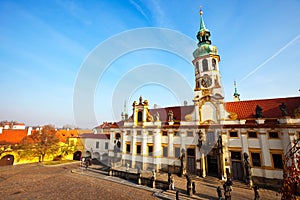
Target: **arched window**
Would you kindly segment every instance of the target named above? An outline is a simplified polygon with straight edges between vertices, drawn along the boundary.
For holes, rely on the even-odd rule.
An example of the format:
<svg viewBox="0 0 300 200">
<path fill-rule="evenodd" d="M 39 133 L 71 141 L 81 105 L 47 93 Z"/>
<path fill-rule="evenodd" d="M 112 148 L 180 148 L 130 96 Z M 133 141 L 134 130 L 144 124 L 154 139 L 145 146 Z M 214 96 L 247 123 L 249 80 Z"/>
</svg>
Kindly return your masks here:
<svg viewBox="0 0 300 200">
<path fill-rule="evenodd" d="M 205 60 L 202 60 L 202 63 L 203 71 L 208 71 L 208 63 L 207 59 L 203 59 Z"/>
<path fill-rule="evenodd" d="M 216 70 L 216 61 L 213 57 L 212 62 L 212 66 L 213 70 Z"/>
<path fill-rule="evenodd" d="M 115 138 L 115 139 L 119 140 L 121 137 L 120 133 L 116 133 Z"/>
<path fill-rule="evenodd" d="M 142 111 L 139 111 L 138 114 L 138 122 L 142 122 L 143 120 L 143 115 Z"/>
</svg>

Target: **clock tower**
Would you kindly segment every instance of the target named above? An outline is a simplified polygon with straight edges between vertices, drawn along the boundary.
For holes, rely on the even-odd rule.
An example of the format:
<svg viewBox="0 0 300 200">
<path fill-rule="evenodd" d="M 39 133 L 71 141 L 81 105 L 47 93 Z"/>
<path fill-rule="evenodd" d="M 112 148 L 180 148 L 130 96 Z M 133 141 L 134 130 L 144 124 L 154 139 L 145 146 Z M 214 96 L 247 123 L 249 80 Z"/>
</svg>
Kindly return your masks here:
<svg viewBox="0 0 300 200">
<path fill-rule="evenodd" d="M 200 9 L 200 29 L 197 35 L 198 43 L 198 47 L 193 53 L 194 58 L 193 63 L 195 70 L 195 78 L 194 101 L 195 105 L 199 108 L 199 117 L 200 123 L 217 123 L 221 119 L 226 118 L 226 112 L 224 108 L 223 102 L 224 98 L 222 90 L 221 80 L 219 68 L 220 57 L 218 53 L 217 47 L 211 44 L 210 36 L 210 32 L 205 26 L 203 18 L 203 13 Z"/>
</svg>

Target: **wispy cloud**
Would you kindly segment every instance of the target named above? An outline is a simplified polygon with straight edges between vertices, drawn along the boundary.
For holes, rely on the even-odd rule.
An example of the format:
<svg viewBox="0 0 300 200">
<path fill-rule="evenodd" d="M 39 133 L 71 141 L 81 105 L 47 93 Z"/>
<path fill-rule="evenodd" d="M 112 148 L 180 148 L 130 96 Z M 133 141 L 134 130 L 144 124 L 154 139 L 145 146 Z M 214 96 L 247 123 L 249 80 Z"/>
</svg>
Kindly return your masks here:
<svg viewBox="0 0 300 200">
<path fill-rule="evenodd" d="M 130 2 L 140 13 L 149 23 L 150 21 L 150 20 L 140 5 L 133 0 L 130 0 Z"/>
<path fill-rule="evenodd" d="M 167 18 L 165 13 L 160 3 L 156 0 L 151 0 L 153 1 L 147 1 L 147 5 L 149 10 L 151 11 L 152 15 L 156 22 L 157 26 L 161 27 L 165 27 L 172 28 L 173 26 L 169 19 Z"/>
<path fill-rule="evenodd" d="M 244 77 L 238 82 L 242 82 L 252 75 L 266 64 L 277 56 L 283 51 L 296 41 L 300 38 L 300 34 L 297 35 L 297 36 L 281 48 L 275 53 L 263 62 L 250 72 Z"/>
</svg>

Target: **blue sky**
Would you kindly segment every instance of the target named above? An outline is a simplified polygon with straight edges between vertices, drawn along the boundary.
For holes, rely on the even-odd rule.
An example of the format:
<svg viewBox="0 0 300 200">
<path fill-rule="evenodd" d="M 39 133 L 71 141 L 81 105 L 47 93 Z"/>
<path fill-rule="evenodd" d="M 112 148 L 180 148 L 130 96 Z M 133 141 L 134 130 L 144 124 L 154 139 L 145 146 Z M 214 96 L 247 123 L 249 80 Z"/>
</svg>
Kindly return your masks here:
<svg viewBox="0 0 300 200">
<path fill-rule="evenodd" d="M 299 96 L 299 90 L 300 22 L 300 1 L 296 0 L 278 1 L 264 0 L 241 1 L 237 0 L 225 1 L 215 1 L 175 0 L 171 1 L 155 0 L 138 0 L 66 1 L 11 1 L 1 0 L 0 5 L 0 66 L 1 70 L 0 77 L 1 97 L 0 120 L 13 120 L 24 122 L 28 125 L 54 124 L 59 127 L 65 124 L 76 124 L 74 119 L 73 96 L 75 82 L 82 65 L 87 57 L 95 48 L 108 39 L 125 31 L 146 27 L 155 27 L 166 28 L 177 31 L 195 40 L 196 49 L 196 35 L 199 29 L 199 5 L 203 6 L 205 25 L 211 32 L 212 43 L 218 47 L 221 58 L 220 67 L 226 101 L 232 101 L 233 87 L 233 80 L 237 81 L 239 91 L 242 100 L 295 96 Z M 179 74 L 194 88 L 194 74 L 192 65 L 179 57 L 170 53 L 158 50 L 145 49 L 124 55 L 112 63 L 99 80 L 94 98 L 94 104 L 95 114 L 99 123 L 103 121 L 119 120 L 120 116 L 116 113 L 121 112 L 123 105 L 113 105 L 113 97 L 118 98 L 116 87 L 119 81 L 138 66 L 150 63 L 157 63 L 168 66 Z M 149 100 L 150 107 L 156 104 L 162 107 L 181 104 L 171 90 L 158 83 L 150 83 L 138 87 L 131 91 L 130 98 L 119 101 L 123 103 L 127 101 L 127 110 L 131 115 L 131 105 L 133 100 L 137 100 L 140 95 Z M 193 103 L 187 95 L 188 104 Z M 117 111 L 112 109 L 117 106 Z"/>
</svg>

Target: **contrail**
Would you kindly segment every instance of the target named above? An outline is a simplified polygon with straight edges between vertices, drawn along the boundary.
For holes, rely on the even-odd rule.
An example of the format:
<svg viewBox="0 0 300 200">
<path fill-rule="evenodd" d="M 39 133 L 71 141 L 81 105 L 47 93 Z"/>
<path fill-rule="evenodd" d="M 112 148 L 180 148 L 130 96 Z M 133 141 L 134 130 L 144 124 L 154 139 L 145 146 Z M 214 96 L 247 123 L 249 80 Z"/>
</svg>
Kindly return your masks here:
<svg viewBox="0 0 300 200">
<path fill-rule="evenodd" d="M 300 34 L 298 34 L 298 35 L 284 46 L 280 49 L 277 52 L 267 59 L 262 63 L 255 68 L 255 69 L 250 72 L 244 77 L 239 81 L 241 82 L 243 81 L 253 74 L 267 63 L 271 60 L 277 56 L 284 50 L 287 48 L 293 43 L 300 38 Z"/>
</svg>

